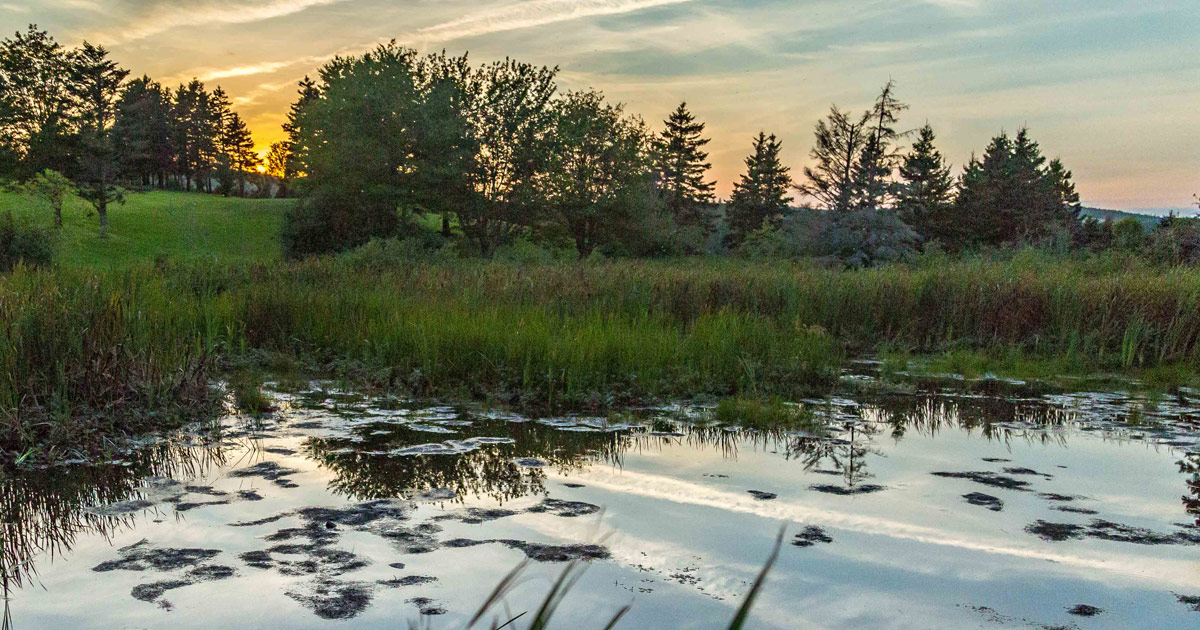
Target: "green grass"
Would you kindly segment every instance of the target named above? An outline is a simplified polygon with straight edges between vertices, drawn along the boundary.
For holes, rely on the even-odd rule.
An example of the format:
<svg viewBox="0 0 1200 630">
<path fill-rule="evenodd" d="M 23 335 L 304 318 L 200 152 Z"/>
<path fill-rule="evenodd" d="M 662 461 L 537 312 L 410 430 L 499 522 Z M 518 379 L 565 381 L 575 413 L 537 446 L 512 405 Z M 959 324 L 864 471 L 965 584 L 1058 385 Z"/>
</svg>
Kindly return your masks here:
<svg viewBox="0 0 1200 630">
<path fill-rule="evenodd" d="M 725 398 L 719 401 L 713 415 L 719 422 L 751 428 L 790 428 L 815 426 L 811 411 L 797 405 L 788 404 L 779 397 L 764 398 L 745 395 Z"/>
<path fill-rule="evenodd" d="M 90 204 L 76 197 L 71 197 L 63 207 L 64 224 L 56 240 L 56 261 L 63 266 L 103 268 L 120 268 L 153 260 L 164 255 L 174 261 L 269 262 L 280 259 L 278 234 L 283 215 L 294 201 L 229 198 L 204 193 L 161 192 L 129 193 L 125 204 L 109 208 L 109 238 L 98 237 L 98 221 Z M 10 208 L 16 216 L 26 216 L 47 227 L 53 226 L 52 209 L 34 198 L 12 193 L 0 193 L 0 213 Z"/>
<path fill-rule="evenodd" d="M 239 216 L 280 205 L 160 192 L 140 198 L 163 207 L 207 206 L 208 242 L 223 237 L 216 257 L 143 215 L 136 221 L 149 231 L 121 255 L 126 262 L 142 260 L 131 252 L 178 248 L 168 265 L 87 263 L 98 255 L 78 253 L 55 269 L 18 271 L 0 278 L 0 446 L 14 459 L 36 445 L 89 443 L 74 437 L 144 426 L 127 420 L 203 399 L 196 391 L 218 364 L 273 373 L 277 365 L 407 394 L 476 398 L 535 409 L 608 408 L 648 398 L 707 396 L 740 398 L 725 404 L 734 413 L 769 423 L 779 407 L 769 401 L 831 391 L 846 357 L 885 352 L 884 373 L 908 370 L 1027 378 L 1068 374 L 1113 374 L 1144 378 L 1151 387 L 1168 390 L 1193 381 L 1200 362 L 1200 270 L 1021 256 L 1006 260 L 927 260 L 917 265 L 842 272 L 799 264 L 705 259 L 563 263 L 485 262 L 369 248 L 347 256 L 295 262 L 278 261 L 274 237 L 218 226 L 243 224 Z M 114 231 L 113 241 L 132 237 L 128 225 Z"/>
</svg>

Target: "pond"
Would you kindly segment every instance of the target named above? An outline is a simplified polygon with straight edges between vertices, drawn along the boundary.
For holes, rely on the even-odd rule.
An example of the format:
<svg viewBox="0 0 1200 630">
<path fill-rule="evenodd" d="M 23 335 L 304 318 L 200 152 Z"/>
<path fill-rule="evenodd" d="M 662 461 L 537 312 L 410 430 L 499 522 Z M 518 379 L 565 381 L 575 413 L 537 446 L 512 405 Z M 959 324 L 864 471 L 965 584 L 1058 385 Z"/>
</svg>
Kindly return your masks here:
<svg viewBox="0 0 1200 630">
<path fill-rule="evenodd" d="M 463 627 L 515 566 L 526 565 L 510 591 L 487 614 L 481 628 L 529 612 L 512 627 L 524 627 L 562 572 L 573 565 L 583 572 L 558 609 L 552 627 L 601 628 L 623 607 L 630 606 L 618 628 L 723 628 L 729 623 L 786 525 L 784 545 L 751 614 L 752 628 L 1200 628 L 1200 392 L 1150 402 L 1122 392 L 1009 397 L 946 393 L 807 400 L 826 431 L 757 431 L 715 424 L 705 409 L 681 405 L 605 417 L 530 418 L 480 407 L 373 398 L 314 385 L 307 392 L 271 392 L 279 410 L 260 421 L 234 415 L 187 432 L 144 439 L 116 462 L 72 464 L 28 473 L 5 484 L 2 494 L 6 623 L 15 628 L 328 628 Z"/>
</svg>

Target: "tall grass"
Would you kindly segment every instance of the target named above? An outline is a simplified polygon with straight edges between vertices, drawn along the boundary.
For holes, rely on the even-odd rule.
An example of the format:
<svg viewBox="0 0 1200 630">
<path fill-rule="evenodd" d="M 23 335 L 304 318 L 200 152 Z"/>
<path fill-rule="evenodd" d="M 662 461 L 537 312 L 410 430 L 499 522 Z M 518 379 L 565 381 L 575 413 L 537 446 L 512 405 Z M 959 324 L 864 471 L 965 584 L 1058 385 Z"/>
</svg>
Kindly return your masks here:
<svg viewBox="0 0 1200 630">
<path fill-rule="evenodd" d="M 1195 366 L 1200 356 L 1200 271 L 1133 267 L 1097 268 L 1078 262 L 974 261 L 841 272 L 788 264 L 751 264 L 733 261 L 625 262 L 595 264 L 521 265 L 465 261 L 404 263 L 361 257 L 253 265 L 170 264 L 119 272 L 21 270 L 0 279 L 0 401 L 5 419 L 3 444 L 34 442 L 49 429 L 32 429 L 29 416 L 79 417 L 82 410 L 152 409 L 194 396 L 217 356 L 228 358 L 258 350 L 311 359 L 383 385 L 408 388 L 419 394 L 463 393 L 552 407 L 622 396 L 729 395 L 786 396 L 831 386 L 845 357 L 883 347 L 900 353 L 959 353 L 951 356 L 1004 357 L 1012 364 L 1040 356 L 1072 370 L 1128 370 L 1166 365 Z"/>
</svg>

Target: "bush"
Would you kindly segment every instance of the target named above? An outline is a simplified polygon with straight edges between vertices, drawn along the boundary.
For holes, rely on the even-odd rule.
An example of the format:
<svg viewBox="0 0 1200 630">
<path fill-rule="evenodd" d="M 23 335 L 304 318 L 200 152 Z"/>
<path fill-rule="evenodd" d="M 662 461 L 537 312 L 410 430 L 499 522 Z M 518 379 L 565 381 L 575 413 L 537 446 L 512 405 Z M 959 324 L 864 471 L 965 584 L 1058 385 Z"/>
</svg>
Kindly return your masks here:
<svg viewBox="0 0 1200 630">
<path fill-rule="evenodd" d="M 385 238 L 374 238 L 364 245 L 341 254 L 339 259 L 357 269 L 363 270 L 372 269 L 387 269 L 396 268 L 414 262 L 445 258 L 450 252 L 443 237 L 436 233 L 428 231 L 421 231 L 403 237 Z"/>
<path fill-rule="evenodd" d="M 912 262 L 917 256 L 920 239 L 916 232 L 889 211 L 858 210 L 840 213 L 807 210 L 794 213 L 782 222 L 779 229 L 766 228 L 748 237 L 742 249 L 743 253 L 755 257 L 812 258 L 821 259 L 836 266 L 859 268 L 894 262 Z"/>
<path fill-rule="evenodd" d="M 1154 230 L 1150 233 L 1146 246 L 1146 256 L 1152 262 L 1164 265 L 1188 265 L 1200 263 L 1200 219 L 1184 219 L 1172 216 L 1165 220 Z"/>
<path fill-rule="evenodd" d="M 53 236 L 51 231 L 38 227 L 28 218 L 17 219 L 10 210 L 0 215 L 0 272 L 10 272 L 20 263 L 33 267 L 42 266 L 49 266 L 53 258 Z"/>
<path fill-rule="evenodd" d="M 340 189 L 321 188 L 297 203 L 295 207 L 285 215 L 281 235 L 285 256 L 295 258 L 342 251 L 364 245 L 373 238 L 394 236 L 400 228 L 400 218 L 396 206 L 385 198 L 374 198 L 369 195 L 356 195 Z"/>
</svg>

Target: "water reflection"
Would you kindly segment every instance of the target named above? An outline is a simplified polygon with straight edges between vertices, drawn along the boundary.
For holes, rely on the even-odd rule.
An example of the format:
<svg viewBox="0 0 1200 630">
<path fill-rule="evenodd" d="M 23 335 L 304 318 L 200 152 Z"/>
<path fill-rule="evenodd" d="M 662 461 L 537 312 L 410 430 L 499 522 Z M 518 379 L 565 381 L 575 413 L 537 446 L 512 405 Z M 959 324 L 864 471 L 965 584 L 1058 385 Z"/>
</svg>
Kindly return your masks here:
<svg viewBox="0 0 1200 630">
<path fill-rule="evenodd" d="M 1200 463 L 1194 416 L 1184 400 L 1162 404 L 1153 423 L 1129 423 L 1130 399 L 1107 394 L 1033 399 L 935 395 L 881 396 L 867 399 L 812 401 L 821 429 L 759 431 L 715 424 L 702 412 L 684 407 L 644 410 L 613 418 L 564 418 L 536 420 L 490 412 L 472 406 L 452 407 L 373 401 L 358 395 L 320 391 L 280 396 L 280 416 L 257 425 L 230 418 L 217 435 L 182 434 L 131 450 L 121 463 L 70 467 L 16 474 L 0 486 L 0 582 L 5 594 L 5 627 L 9 626 L 8 594 L 35 579 L 39 560 L 69 553 L 79 539 L 94 536 L 107 541 L 120 532 L 138 527 L 141 514 L 158 515 L 217 503 L 182 503 L 180 491 L 166 500 L 154 495 L 156 480 L 193 480 L 224 469 L 243 470 L 251 463 L 288 449 L 264 450 L 255 440 L 298 437 L 298 452 L 325 473 L 327 492 L 353 501 L 433 496 L 441 503 L 465 503 L 481 497 L 503 505 L 526 497 L 547 496 L 549 474 L 568 477 L 598 464 L 622 468 L 629 456 L 674 450 L 680 445 L 734 462 L 747 450 L 767 453 L 813 476 L 811 490 L 833 495 L 867 494 L 885 490 L 889 481 L 874 470 L 889 447 L 912 438 L 932 439 L 951 431 L 1011 448 L 1017 444 L 1064 447 L 1082 431 L 1119 443 L 1138 442 L 1178 454 L 1179 471 L 1184 477 L 1183 513 L 1200 527 Z M 484 544 L 488 541 L 458 541 L 462 544 Z"/>
</svg>

